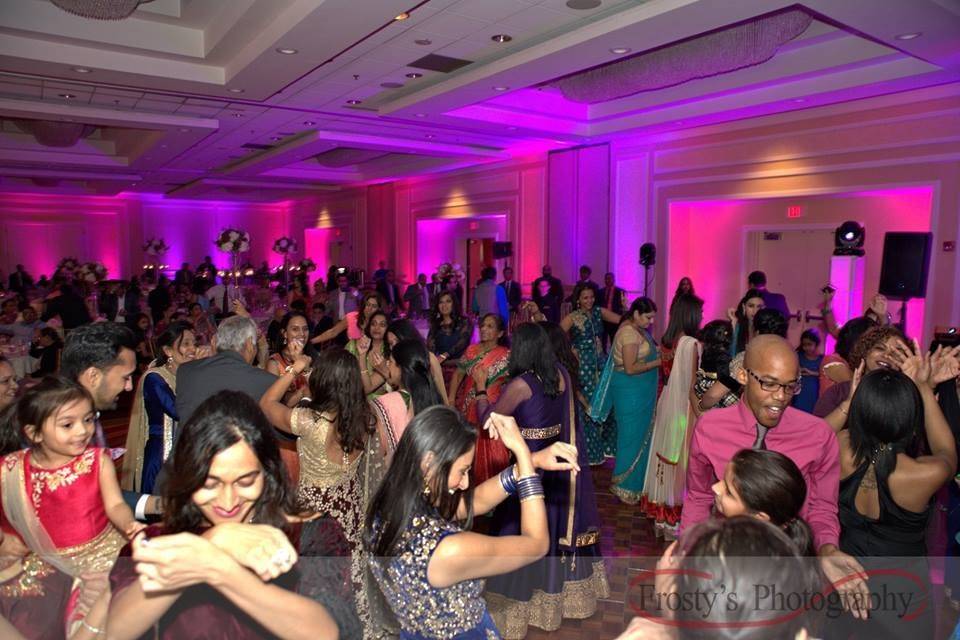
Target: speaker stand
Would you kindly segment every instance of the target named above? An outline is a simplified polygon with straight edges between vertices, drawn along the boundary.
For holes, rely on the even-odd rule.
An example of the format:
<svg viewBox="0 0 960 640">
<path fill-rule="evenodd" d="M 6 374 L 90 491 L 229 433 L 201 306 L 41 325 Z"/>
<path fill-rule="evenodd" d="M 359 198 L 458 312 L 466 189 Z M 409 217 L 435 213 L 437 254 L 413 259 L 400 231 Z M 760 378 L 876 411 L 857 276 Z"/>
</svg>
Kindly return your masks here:
<svg viewBox="0 0 960 640">
<path fill-rule="evenodd" d="M 900 300 L 901 304 L 899 316 L 898 328 L 906 335 L 907 319 L 907 304 L 910 298 L 905 298 Z"/>
<path fill-rule="evenodd" d="M 643 296 L 648 298 L 649 278 L 649 271 L 652 265 L 647 264 L 643 264 L 644 272 L 644 283 Z"/>
</svg>

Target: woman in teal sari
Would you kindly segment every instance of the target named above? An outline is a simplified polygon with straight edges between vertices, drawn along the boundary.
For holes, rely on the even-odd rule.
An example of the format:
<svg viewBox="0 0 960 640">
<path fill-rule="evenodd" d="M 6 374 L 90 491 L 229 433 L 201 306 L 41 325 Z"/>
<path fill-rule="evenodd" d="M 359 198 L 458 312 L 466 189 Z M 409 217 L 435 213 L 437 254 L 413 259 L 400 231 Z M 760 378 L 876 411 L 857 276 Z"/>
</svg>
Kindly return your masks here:
<svg viewBox="0 0 960 640">
<path fill-rule="evenodd" d="M 617 441 L 616 462 L 610 491 L 626 504 L 636 504 L 640 502 L 646 471 L 656 399 L 660 361 L 658 350 L 648 331 L 657 310 L 655 303 L 646 297 L 641 297 L 633 302 L 617 332 L 612 344 L 610 358 L 592 402 L 594 413 L 603 413 L 612 407 L 617 425 Z"/>
</svg>

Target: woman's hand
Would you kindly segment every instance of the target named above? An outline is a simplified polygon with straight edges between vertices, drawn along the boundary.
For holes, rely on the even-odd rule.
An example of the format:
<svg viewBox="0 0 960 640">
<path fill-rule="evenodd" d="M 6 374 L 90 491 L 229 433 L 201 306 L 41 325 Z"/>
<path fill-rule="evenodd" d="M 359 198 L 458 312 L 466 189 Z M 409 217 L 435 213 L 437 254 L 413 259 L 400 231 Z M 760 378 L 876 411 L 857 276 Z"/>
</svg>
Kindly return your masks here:
<svg viewBox="0 0 960 640">
<path fill-rule="evenodd" d="M 535 468 L 552 471 L 571 471 L 575 474 L 581 470 L 577 462 L 577 449 L 573 446 L 564 442 L 556 442 L 548 447 L 531 454 L 532 461 Z"/>
<path fill-rule="evenodd" d="M 477 390 L 485 390 L 488 372 L 484 367 L 477 365 L 472 368 L 471 375 Z"/>
<path fill-rule="evenodd" d="M 138 574 L 141 587 L 146 594 L 181 590 L 194 585 L 204 583 L 215 584 L 221 580 L 233 561 L 231 557 L 200 536 L 189 533 L 181 533 L 147 539 L 143 534 L 132 542 L 133 553 L 132 557 L 136 564 L 135 569 Z"/>
<path fill-rule="evenodd" d="M 898 356 L 900 369 L 903 373 L 913 380 L 918 387 L 927 383 L 931 375 L 931 366 L 929 354 L 924 353 L 920 348 L 919 344 L 914 338 L 913 343 L 914 350 L 912 354 L 908 347 L 900 341 L 897 342 L 893 352 Z"/>
<path fill-rule="evenodd" d="M 385 362 L 385 359 L 382 353 L 383 352 L 375 351 L 371 352 L 369 357 L 372 364 L 375 369 L 379 369 Z"/>
<path fill-rule="evenodd" d="M 312 366 L 312 359 L 305 354 L 301 353 L 295 357 L 292 367 L 292 371 L 295 375 L 299 375 Z"/>
<path fill-rule="evenodd" d="M 295 359 L 303 353 L 304 348 L 305 344 L 303 340 L 299 339 L 293 339 L 288 341 L 287 345 L 290 355 Z"/>
<path fill-rule="evenodd" d="M 197 360 L 209 357 L 213 355 L 213 350 L 212 345 L 205 345 L 197 347 L 195 358 Z"/>
<path fill-rule="evenodd" d="M 218 525 L 208 530 L 203 536 L 213 545 L 226 553 L 238 563 L 250 569 L 265 581 L 269 581 L 289 571 L 297 561 L 297 553 L 287 537 L 280 529 L 267 525 L 227 523 Z"/>
<path fill-rule="evenodd" d="M 833 287 L 828 285 L 822 290 L 823 298 L 823 309 L 825 310 L 832 309 L 832 303 L 834 299 L 836 291 Z"/>
<path fill-rule="evenodd" d="M 868 308 L 878 316 L 878 320 L 882 323 L 886 321 L 887 315 L 888 303 L 887 298 L 879 293 L 873 297 Z"/>
<path fill-rule="evenodd" d="M 250 318 L 250 315 L 244 304 L 238 299 L 234 299 L 230 304 L 231 310 L 236 314 L 243 317 Z"/>
<path fill-rule="evenodd" d="M 854 370 L 849 393 L 847 398 L 848 402 L 852 402 L 853 398 L 865 372 L 865 362 L 861 361 L 860 365 Z"/>
<path fill-rule="evenodd" d="M 505 447 L 519 458 L 522 455 L 530 456 L 528 447 L 520 432 L 520 428 L 515 419 L 511 416 L 507 416 L 492 412 L 488 418 L 484 426 L 492 440 L 501 440 Z"/>
<path fill-rule="evenodd" d="M 930 358 L 931 368 L 931 376 L 927 383 L 933 388 L 942 383 L 957 378 L 960 373 L 960 345 L 950 348 L 945 348 L 940 344 Z"/>
<path fill-rule="evenodd" d="M 359 354 L 364 355 L 369 351 L 372 343 L 371 339 L 365 335 L 360 338 L 356 341 L 357 349 Z"/>
<path fill-rule="evenodd" d="M 726 314 L 728 319 L 734 326 L 737 322 L 736 308 L 728 308 Z"/>
<path fill-rule="evenodd" d="M 147 525 L 136 520 L 132 520 L 124 529 L 123 533 L 127 540 L 132 540 L 142 531 L 147 527 Z"/>
</svg>

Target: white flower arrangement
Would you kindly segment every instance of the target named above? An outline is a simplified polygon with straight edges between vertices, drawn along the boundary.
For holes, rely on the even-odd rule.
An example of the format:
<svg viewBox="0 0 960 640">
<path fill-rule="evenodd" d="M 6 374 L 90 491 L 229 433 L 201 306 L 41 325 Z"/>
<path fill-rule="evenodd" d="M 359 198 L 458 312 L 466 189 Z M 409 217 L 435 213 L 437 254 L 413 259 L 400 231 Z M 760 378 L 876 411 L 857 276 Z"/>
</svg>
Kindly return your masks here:
<svg viewBox="0 0 960 640">
<path fill-rule="evenodd" d="M 61 272 L 72 273 L 80 267 L 80 263 L 76 258 L 70 257 L 63 257 L 57 265 L 56 271 Z"/>
<path fill-rule="evenodd" d="M 250 234 L 244 231 L 232 228 L 227 228 L 221 232 L 219 236 L 214 242 L 218 249 L 225 252 L 234 253 L 242 253 L 250 250 Z"/>
<path fill-rule="evenodd" d="M 156 256 L 162 255 L 168 252 L 170 248 L 165 242 L 164 238 L 156 238 L 150 237 L 144 244 L 142 248 L 147 255 Z"/>
<path fill-rule="evenodd" d="M 316 265 L 312 259 L 308 258 L 303 258 L 300 262 L 298 266 L 300 271 L 311 272 L 317 269 Z"/>
<path fill-rule="evenodd" d="M 91 284 L 100 282 L 106 278 L 108 271 L 106 267 L 101 262 L 91 261 L 81 265 L 76 269 L 74 273 L 77 279 Z"/>
<path fill-rule="evenodd" d="M 464 281 L 466 277 L 459 263 L 454 263 L 446 262 L 440 264 L 437 269 L 437 274 L 441 280 L 449 277 L 456 276 L 459 280 Z"/>
<path fill-rule="evenodd" d="M 298 248 L 296 241 L 289 237 L 284 236 L 277 239 L 274 244 L 273 248 L 273 252 L 283 255 L 296 252 Z"/>
</svg>

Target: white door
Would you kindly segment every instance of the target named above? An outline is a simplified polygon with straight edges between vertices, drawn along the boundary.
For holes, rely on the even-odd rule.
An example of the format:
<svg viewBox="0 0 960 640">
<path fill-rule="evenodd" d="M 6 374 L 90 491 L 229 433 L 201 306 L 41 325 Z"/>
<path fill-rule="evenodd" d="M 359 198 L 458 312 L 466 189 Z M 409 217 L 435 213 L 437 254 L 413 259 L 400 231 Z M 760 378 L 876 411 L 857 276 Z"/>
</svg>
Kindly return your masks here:
<svg viewBox="0 0 960 640">
<path fill-rule="evenodd" d="M 807 319 L 808 315 L 820 316 L 818 305 L 822 302 L 821 288 L 829 282 L 832 252 L 834 248 L 834 229 L 811 227 L 785 230 L 774 229 L 765 231 L 753 230 L 747 232 L 746 245 L 747 251 L 746 274 L 756 269 L 766 272 L 768 291 L 784 294 L 791 314 L 788 337 L 791 344 L 798 345 L 801 333 L 807 328 L 819 326 L 819 321 Z"/>
</svg>

